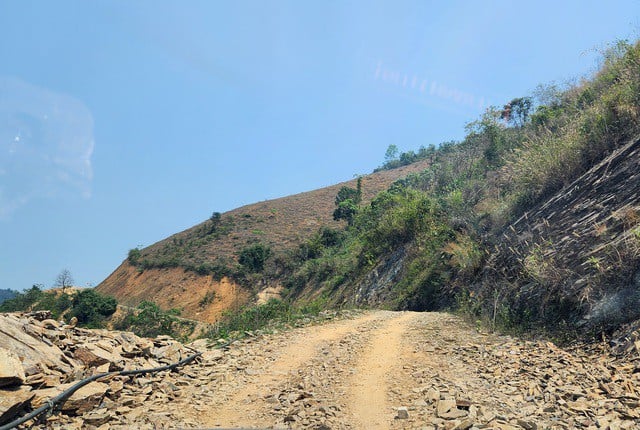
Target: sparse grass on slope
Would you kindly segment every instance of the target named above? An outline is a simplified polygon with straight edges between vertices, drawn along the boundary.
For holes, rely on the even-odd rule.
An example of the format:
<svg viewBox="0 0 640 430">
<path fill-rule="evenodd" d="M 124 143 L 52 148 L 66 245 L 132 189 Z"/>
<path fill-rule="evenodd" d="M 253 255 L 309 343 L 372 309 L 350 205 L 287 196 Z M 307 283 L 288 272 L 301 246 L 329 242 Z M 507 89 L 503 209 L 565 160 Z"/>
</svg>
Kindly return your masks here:
<svg viewBox="0 0 640 430">
<path fill-rule="evenodd" d="M 137 267 L 141 271 L 152 268 L 183 268 L 201 275 L 213 275 L 217 280 L 228 275 L 240 280 L 244 280 L 243 268 L 238 265 L 238 257 L 245 249 L 259 245 L 269 248 L 273 260 L 284 251 L 295 248 L 309 238 L 322 227 L 342 228 L 343 222 L 333 220 L 334 202 L 340 188 L 346 186 L 355 187 L 356 179 L 317 190 L 268 201 L 252 204 L 221 214 L 214 212 L 210 219 L 143 249 L 132 249 L 129 253 L 127 262 Z M 362 176 L 363 201 L 368 202 L 385 189 L 394 181 L 407 175 L 426 168 L 428 161 Z M 108 278 L 103 284 L 110 282 Z"/>
<path fill-rule="evenodd" d="M 349 202 L 348 225 L 332 221 L 335 199 L 342 186 L 356 187 L 355 180 L 317 191 L 251 205 L 221 215 L 130 255 L 129 262 L 142 271 L 149 267 L 181 267 L 202 275 L 233 276 L 255 289 L 270 284 L 284 284 L 287 298 L 296 302 L 324 296 L 329 304 L 347 303 L 417 309 L 457 308 L 496 327 L 537 329 L 575 327 L 583 316 L 622 284 L 629 284 L 639 260 L 631 253 L 618 252 L 616 265 L 595 255 L 589 266 L 598 271 L 568 270 L 552 257 L 558 245 L 546 237 L 534 237 L 517 222 L 535 211 L 602 160 L 640 134 L 640 44 L 618 43 L 605 53 L 601 69 L 593 77 L 571 87 L 541 86 L 534 96 L 514 99 L 502 108 L 492 108 L 467 127 L 468 134 L 463 141 L 443 144 L 435 150 L 426 149 L 386 160 L 385 167 L 403 164 L 403 160 L 424 156 L 425 161 L 394 170 L 382 171 L 364 178 L 362 202 Z M 261 245 L 263 260 L 239 266 L 238 257 L 243 250 Z M 627 220 L 614 225 L 627 236 L 638 227 L 640 216 L 619 216 Z M 638 196 L 629 196 L 620 208 L 633 209 L 640 207 Z M 509 236 L 518 240 L 523 249 L 501 246 Z M 581 283 L 565 284 L 569 273 L 580 272 Z M 556 241 L 568 241 L 556 231 Z M 606 180 L 608 173 L 607 166 L 600 172 Z M 603 210 L 614 207 L 604 201 Z M 626 264 L 634 270 L 618 270 Z M 541 211 L 541 217 L 554 215 Z"/>
</svg>

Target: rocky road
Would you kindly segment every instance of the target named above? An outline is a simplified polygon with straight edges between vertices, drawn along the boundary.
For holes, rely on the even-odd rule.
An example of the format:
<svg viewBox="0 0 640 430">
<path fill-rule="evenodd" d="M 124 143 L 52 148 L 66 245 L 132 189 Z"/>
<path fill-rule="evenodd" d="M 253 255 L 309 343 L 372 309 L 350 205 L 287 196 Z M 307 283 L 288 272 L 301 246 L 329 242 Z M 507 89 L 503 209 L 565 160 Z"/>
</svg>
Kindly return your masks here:
<svg viewBox="0 0 640 430">
<path fill-rule="evenodd" d="M 107 396 L 92 412 L 51 417 L 42 427 L 50 428 L 214 428 L 407 429 L 634 429 L 640 428 L 640 344 L 632 342 L 625 355 L 615 356 L 603 346 L 565 350 L 549 342 L 529 342 L 508 337 L 479 333 L 455 316 L 439 313 L 369 311 L 331 319 L 323 323 L 272 334 L 249 337 L 226 348 L 206 350 L 198 363 L 186 366 L 178 372 L 165 372 L 142 378 L 106 382 L 120 384 L 121 396 Z M 203 350 L 207 349 L 206 341 L 196 341 L 191 347 Z M 87 414 L 101 414 L 102 421 L 86 420 Z"/>
</svg>

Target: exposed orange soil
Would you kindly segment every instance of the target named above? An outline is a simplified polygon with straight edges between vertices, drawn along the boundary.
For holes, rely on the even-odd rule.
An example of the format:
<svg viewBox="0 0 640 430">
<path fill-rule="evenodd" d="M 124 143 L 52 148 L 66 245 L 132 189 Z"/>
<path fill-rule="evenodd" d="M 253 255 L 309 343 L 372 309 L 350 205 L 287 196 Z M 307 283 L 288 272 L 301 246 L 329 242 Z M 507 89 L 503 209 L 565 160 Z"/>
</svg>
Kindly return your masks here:
<svg viewBox="0 0 640 430">
<path fill-rule="evenodd" d="M 191 272 L 187 272 L 180 268 L 162 269 L 148 269 L 141 273 L 135 268 L 125 263 L 97 288 L 101 293 L 117 297 L 123 305 L 134 306 L 145 300 L 152 301 L 164 309 L 178 308 L 182 310 L 181 316 L 208 322 L 215 322 L 226 310 L 241 306 L 248 301 L 249 295 L 243 288 L 225 278 L 219 282 L 214 280 L 209 276 L 200 276 Z M 207 294 L 214 294 L 211 303 L 200 305 Z"/>
</svg>

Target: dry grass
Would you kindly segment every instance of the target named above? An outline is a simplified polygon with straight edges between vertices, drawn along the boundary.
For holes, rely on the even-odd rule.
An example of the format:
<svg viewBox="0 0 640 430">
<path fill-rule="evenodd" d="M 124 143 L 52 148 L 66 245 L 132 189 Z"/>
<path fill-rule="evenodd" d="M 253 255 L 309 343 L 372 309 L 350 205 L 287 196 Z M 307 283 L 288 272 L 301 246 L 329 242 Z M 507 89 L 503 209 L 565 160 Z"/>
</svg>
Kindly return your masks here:
<svg viewBox="0 0 640 430">
<path fill-rule="evenodd" d="M 222 214 L 220 224 L 230 226 L 229 231 L 209 239 L 205 238 L 202 233 L 207 227 L 207 221 L 163 240 L 143 250 L 143 258 L 158 258 L 162 253 L 177 247 L 184 248 L 183 261 L 196 264 L 218 260 L 235 261 L 238 252 L 251 244 L 260 243 L 269 245 L 274 253 L 293 248 L 313 235 L 321 227 L 343 228 L 345 223 L 334 221 L 332 215 L 335 208 L 335 197 L 342 186 L 356 187 L 356 179 L 316 190 L 286 197 L 247 205 Z M 427 162 L 423 161 L 391 170 L 378 172 L 363 177 L 362 185 L 363 193 L 363 203 L 367 204 L 380 192 L 388 188 L 391 183 L 412 173 L 424 170 L 427 166 Z"/>
</svg>

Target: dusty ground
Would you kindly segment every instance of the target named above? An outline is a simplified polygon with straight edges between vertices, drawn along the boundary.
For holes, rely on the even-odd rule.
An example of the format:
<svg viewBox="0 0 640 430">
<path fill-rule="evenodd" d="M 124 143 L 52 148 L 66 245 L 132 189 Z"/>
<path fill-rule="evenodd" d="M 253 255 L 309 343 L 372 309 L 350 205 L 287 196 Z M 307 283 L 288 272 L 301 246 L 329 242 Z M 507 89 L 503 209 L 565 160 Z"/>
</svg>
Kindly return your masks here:
<svg viewBox="0 0 640 430">
<path fill-rule="evenodd" d="M 85 429 L 118 429 L 197 428 L 217 429 L 262 428 L 356 429 L 441 429 L 452 430 L 485 429 L 640 429 L 640 341 L 633 343 L 626 356 L 612 356 L 608 350 L 593 345 L 585 349 L 564 350 L 549 342 L 533 342 L 479 333 L 455 316 L 442 313 L 372 311 L 347 313 L 319 324 L 251 338 L 236 342 L 225 349 L 207 349 L 199 361 L 184 367 L 178 372 L 167 372 L 123 380 L 109 382 L 122 393 L 83 416 L 52 416 L 44 428 Z M 192 344 L 195 348 L 206 349 L 205 340 Z"/>
<path fill-rule="evenodd" d="M 232 347 L 214 363 L 203 362 L 200 367 L 191 369 L 193 384 L 167 407 L 180 426 L 211 428 L 411 429 L 449 429 L 494 428 L 498 429 L 639 428 L 637 387 L 640 381 L 638 361 L 622 364 L 603 356 L 587 356 L 585 352 L 567 352 L 545 342 L 534 343 L 478 333 L 457 318 L 448 314 L 375 311 L 357 317 L 258 338 Z"/>
</svg>

